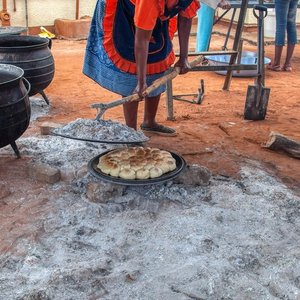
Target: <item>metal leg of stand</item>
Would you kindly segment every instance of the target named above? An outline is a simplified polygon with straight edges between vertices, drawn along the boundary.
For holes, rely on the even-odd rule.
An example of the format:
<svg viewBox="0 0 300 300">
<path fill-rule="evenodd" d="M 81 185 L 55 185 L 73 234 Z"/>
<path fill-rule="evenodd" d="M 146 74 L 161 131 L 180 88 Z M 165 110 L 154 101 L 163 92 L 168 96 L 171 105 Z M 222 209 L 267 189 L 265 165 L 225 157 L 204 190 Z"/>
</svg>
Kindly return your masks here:
<svg viewBox="0 0 300 300">
<path fill-rule="evenodd" d="M 231 31 L 235 16 L 236 12 L 237 9 L 235 8 L 234 7 L 232 15 L 228 29 L 225 40 L 224 44 L 222 48 L 222 50 L 226 50 L 228 49 L 227 46 Z"/>
<path fill-rule="evenodd" d="M 236 53 L 232 54 L 230 59 L 229 64 L 230 65 L 234 64 L 236 60 L 238 52 L 238 49 L 240 45 L 240 41 L 242 34 L 244 26 L 245 17 L 247 12 L 248 2 L 248 0 L 242 0 L 238 22 L 236 30 L 236 32 L 232 50 L 236 51 Z M 223 90 L 229 90 L 233 72 L 232 70 L 227 72 L 223 88 Z"/>
<path fill-rule="evenodd" d="M 169 80 L 166 85 L 166 98 L 167 116 L 167 120 L 174 120 L 174 116 L 173 99 L 172 81 L 173 80 Z"/>
<path fill-rule="evenodd" d="M 50 104 L 49 100 L 46 95 L 44 91 L 40 91 L 39 94 L 41 94 L 48 106 Z"/>
<path fill-rule="evenodd" d="M 17 157 L 17 158 L 21 158 L 21 156 L 17 146 L 15 142 L 16 141 L 13 142 L 10 144 L 14 151 Z"/>
</svg>

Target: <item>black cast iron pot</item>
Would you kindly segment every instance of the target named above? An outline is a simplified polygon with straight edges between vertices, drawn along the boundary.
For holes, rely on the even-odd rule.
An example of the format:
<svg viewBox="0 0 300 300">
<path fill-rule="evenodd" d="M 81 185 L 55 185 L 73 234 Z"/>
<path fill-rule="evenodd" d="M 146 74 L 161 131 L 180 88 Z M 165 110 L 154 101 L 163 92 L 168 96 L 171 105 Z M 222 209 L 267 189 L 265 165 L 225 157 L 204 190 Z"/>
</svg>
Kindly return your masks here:
<svg viewBox="0 0 300 300">
<path fill-rule="evenodd" d="M 24 70 L 24 77 L 29 81 L 31 88 L 29 95 L 30 96 L 40 93 L 49 105 L 49 102 L 43 90 L 49 86 L 53 79 L 55 69 L 54 60 L 49 45 L 49 39 L 36 36 L 9 36 L 5 36 L 0 38 L 0 64 L 12 64 Z"/>
<path fill-rule="evenodd" d="M 20 157 L 20 154 L 15 142 L 26 130 L 29 125 L 31 112 L 29 98 L 30 84 L 24 77 L 24 70 L 13 65 L 0 64 L 0 148 L 10 144 L 13 148 L 17 156 Z"/>
</svg>

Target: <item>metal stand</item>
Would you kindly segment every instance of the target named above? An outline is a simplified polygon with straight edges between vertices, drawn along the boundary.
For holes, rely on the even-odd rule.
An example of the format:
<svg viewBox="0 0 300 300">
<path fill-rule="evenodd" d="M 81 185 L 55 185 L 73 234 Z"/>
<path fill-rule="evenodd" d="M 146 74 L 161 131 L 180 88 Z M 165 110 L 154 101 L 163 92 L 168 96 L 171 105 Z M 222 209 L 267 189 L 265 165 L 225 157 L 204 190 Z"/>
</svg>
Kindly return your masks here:
<svg viewBox="0 0 300 300">
<path fill-rule="evenodd" d="M 223 87 L 223 90 L 229 90 L 232 77 L 232 72 L 235 70 L 256 70 L 258 66 L 254 65 L 243 65 L 239 63 L 235 64 L 240 50 L 242 47 L 241 43 L 243 39 L 241 39 L 244 26 L 245 17 L 247 12 L 248 4 L 248 0 L 242 0 L 238 21 L 234 39 L 232 51 L 215 51 L 194 53 L 193 55 L 203 55 L 207 56 L 212 55 L 223 55 L 225 54 L 230 55 L 229 65 L 223 66 L 218 66 L 202 65 L 192 68 L 191 72 L 192 71 L 222 71 L 226 70 L 227 72 Z M 173 98 L 172 84 L 171 82 L 167 84 L 167 89 L 166 93 L 167 109 L 168 120 L 174 120 L 173 105 Z M 227 48 L 228 35 L 226 43 L 223 48 Z M 232 27 L 233 19 L 230 26 Z"/>
<path fill-rule="evenodd" d="M 198 92 L 195 94 L 187 94 L 177 95 L 173 95 L 173 98 L 174 100 L 186 102 L 194 104 L 200 104 L 203 102 L 204 96 L 204 91 L 205 93 L 204 86 L 204 81 L 202 78 L 200 81 L 199 89 L 198 87 Z M 193 97 L 193 99 L 192 100 L 186 99 L 189 97 Z"/>
</svg>

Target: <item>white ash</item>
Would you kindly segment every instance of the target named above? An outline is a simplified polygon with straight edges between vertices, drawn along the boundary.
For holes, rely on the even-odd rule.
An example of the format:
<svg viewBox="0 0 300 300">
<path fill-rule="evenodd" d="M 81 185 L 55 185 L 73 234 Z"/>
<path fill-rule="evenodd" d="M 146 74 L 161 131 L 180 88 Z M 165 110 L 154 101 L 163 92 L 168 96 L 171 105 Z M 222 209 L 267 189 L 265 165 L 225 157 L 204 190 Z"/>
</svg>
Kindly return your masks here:
<svg viewBox="0 0 300 300">
<path fill-rule="evenodd" d="M 30 120 L 33 121 L 37 120 L 40 116 L 41 117 L 48 115 L 50 109 L 50 105 L 47 104 L 43 98 L 36 96 L 32 96 L 34 97 L 30 97 L 31 112 L 31 116 Z"/>
<path fill-rule="evenodd" d="M 102 120 L 82 119 L 80 118 L 72 122 L 61 128 L 55 129 L 54 133 L 60 134 L 83 139 L 103 141 L 128 142 L 143 142 L 149 139 L 144 135 L 142 131 L 137 131 L 129 127 L 118 122 L 115 122 L 111 120 Z"/>
<path fill-rule="evenodd" d="M 145 299 L 149 300 L 166 299 L 178 300 L 199 299 L 287 299 L 296 300 L 300 294 L 300 252 L 299 247 L 300 225 L 300 197 L 260 168 L 242 167 L 240 182 L 227 178 L 213 178 L 209 187 L 194 187 L 170 182 L 160 185 L 141 187 L 125 187 L 121 196 L 111 199 L 105 204 L 92 203 L 85 198 L 85 186 L 96 179 L 89 175 L 75 178 L 71 184 L 60 183 L 54 186 L 45 185 L 37 191 L 25 190 L 23 186 L 16 186 L 5 200 L 11 209 L 9 215 L 4 215 L 5 207 L 1 207 L 0 226 L 5 242 L 10 245 L 0 255 L 0 299 L 11 300 L 56 299 L 105 299 Z M 36 160 L 45 160 L 50 164 L 57 162 L 63 167 L 77 167 L 88 162 L 90 158 L 107 149 L 107 145 L 88 143 L 48 136 L 41 138 L 24 138 L 17 141 L 22 154 L 32 156 Z M 5 155 L 13 151 L 5 146 L 0 152 Z M 39 199 L 42 204 L 33 206 Z M 24 184 L 29 180 L 25 177 Z"/>
<path fill-rule="evenodd" d="M 0 255 L 0 275 L 1 297 L 6 300 L 21 299 L 75 299 L 145 299 L 149 300 L 166 299 L 186 300 L 191 299 L 287 299 L 296 300 L 300 292 L 300 262 L 299 258 L 300 198 L 288 190 L 285 186 L 263 171 L 246 167 L 241 172 L 242 179 L 238 182 L 232 180 L 222 181 L 213 179 L 210 188 L 212 206 L 198 197 L 201 189 L 169 184 L 152 188 L 146 187 L 144 196 L 149 202 L 156 201 L 155 196 L 161 191 L 166 195 L 167 186 L 171 189 L 168 198 L 175 191 L 177 200 L 185 202 L 187 196 L 194 199 L 190 207 L 165 203 L 155 215 L 149 213 L 147 208 L 125 209 L 105 214 L 102 206 L 82 200 L 82 195 L 66 190 L 53 195 L 50 191 L 48 203 L 40 208 L 44 210 L 44 218 L 34 218 L 28 223 L 19 225 L 28 233 L 19 237 L 12 245 L 11 252 Z M 125 194 L 119 199 L 120 203 L 133 198 L 133 194 L 142 192 L 140 187 L 136 189 L 127 188 Z M 38 232 L 35 239 L 32 238 L 32 232 Z M 110 207 L 117 207 L 117 203 L 110 203 Z M 28 201 L 32 201 L 28 190 Z"/>
<path fill-rule="evenodd" d="M 82 165 L 87 164 L 90 159 L 99 154 L 112 148 L 114 146 L 109 147 L 108 145 L 104 144 L 92 143 L 74 140 L 60 137 L 52 136 L 45 137 L 38 137 L 22 138 L 17 141 L 21 155 L 30 156 L 35 160 L 60 168 L 60 167 L 71 168 L 80 168 Z"/>
</svg>

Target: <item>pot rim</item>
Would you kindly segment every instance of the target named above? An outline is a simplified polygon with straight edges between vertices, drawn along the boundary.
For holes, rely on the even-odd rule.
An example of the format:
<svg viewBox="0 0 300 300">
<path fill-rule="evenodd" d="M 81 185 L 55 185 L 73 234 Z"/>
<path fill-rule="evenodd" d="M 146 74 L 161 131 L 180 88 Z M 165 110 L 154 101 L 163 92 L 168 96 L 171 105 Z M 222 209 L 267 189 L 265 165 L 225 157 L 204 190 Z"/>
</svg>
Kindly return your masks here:
<svg viewBox="0 0 300 300">
<path fill-rule="evenodd" d="M 19 51 L 31 49 L 38 49 L 49 45 L 49 40 L 46 38 L 41 37 L 37 36 L 28 36 L 12 35 L 8 35 L 3 37 L 2 36 L 1 40 L 12 41 L 20 41 L 25 40 L 23 41 L 33 40 L 40 41 L 40 43 L 31 45 L 19 46 L 11 46 L 13 47 L 6 46 L 1 46 L 1 42 L 0 45 L 0 52 L 3 52 L 3 50 L 12 49 L 14 49 Z"/>
<path fill-rule="evenodd" d="M 18 81 L 23 78 L 24 74 L 24 70 L 16 66 L 9 64 L 0 64 L 0 71 L 2 70 L 7 71 L 7 73 L 11 74 L 10 69 L 11 70 L 14 70 L 19 72 L 19 74 L 12 74 L 13 75 L 17 76 L 16 77 L 10 80 L 4 81 L 5 82 L 0 82 L 0 87 L 14 82 L 17 81 Z"/>
</svg>

